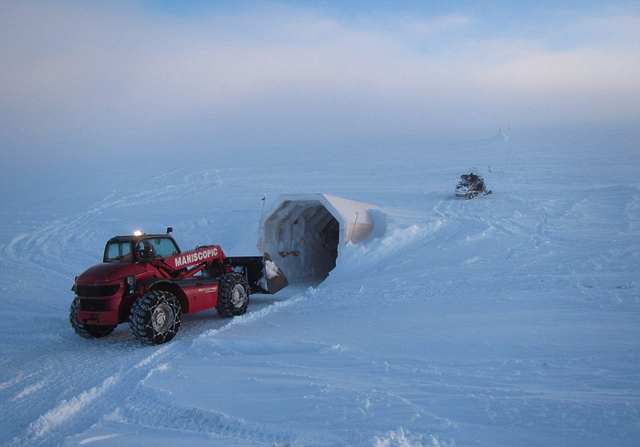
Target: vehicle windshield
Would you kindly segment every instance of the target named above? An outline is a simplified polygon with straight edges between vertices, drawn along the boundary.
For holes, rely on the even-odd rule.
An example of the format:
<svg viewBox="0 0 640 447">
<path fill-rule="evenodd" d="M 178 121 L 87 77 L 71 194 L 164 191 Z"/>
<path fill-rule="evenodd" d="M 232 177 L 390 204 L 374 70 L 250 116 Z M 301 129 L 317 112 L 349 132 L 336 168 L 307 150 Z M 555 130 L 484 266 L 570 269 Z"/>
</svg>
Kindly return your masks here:
<svg viewBox="0 0 640 447">
<path fill-rule="evenodd" d="M 165 258 L 177 255 L 179 251 L 172 239 L 161 237 L 142 239 L 138 244 L 138 253 L 142 254 L 151 255 L 155 257 L 160 257 Z"/>
<path fill-rule="evenodd" d="M 109 242 L 105 250 L 104 262 L 130 262 L 132 259 L 131 241 L 123 241 L 121 242 Z"/>
<path fill-rule="evenodd" d="M 165 258 L 177 255 L 180 251 L 172 239 L 165 237 L 144 237 L 140 239 L 114 240 L 107 243 L 104 256 L 104 262 L 126 262 L 139 261 L 148 262 L 157 257 Z"/>
</svg>

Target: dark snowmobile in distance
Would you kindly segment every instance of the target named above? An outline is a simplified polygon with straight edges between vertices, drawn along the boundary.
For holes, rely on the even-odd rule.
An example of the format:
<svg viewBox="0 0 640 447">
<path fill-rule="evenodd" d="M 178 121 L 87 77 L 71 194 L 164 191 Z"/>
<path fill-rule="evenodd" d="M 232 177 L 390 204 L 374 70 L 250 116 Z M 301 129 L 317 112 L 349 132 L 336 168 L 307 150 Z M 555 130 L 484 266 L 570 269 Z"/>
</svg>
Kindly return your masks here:
<svg viewBox="0 0 640 447">
<path fill-rule="evenodd" d="M 471 168 L 469 174 L 463 174 L 460 176 L 460 180 L 456 186 L 455 191 L 455 196 L 458 198 L 467 199 L 471 199 L 481 195 L 486 195 L 491 194 L 492 190 L 487 190 L 484 180 L 477 170 Z"/>
</svg>

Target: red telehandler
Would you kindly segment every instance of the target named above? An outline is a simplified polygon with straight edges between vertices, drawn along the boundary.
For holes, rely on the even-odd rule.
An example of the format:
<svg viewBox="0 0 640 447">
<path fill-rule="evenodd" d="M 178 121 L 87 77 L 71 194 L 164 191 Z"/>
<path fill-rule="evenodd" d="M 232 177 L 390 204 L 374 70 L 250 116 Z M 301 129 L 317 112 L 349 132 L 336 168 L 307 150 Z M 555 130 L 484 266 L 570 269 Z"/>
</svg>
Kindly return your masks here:
<svg viewBox="0 0 640 447">
<path fill-rule="evenodd" d="M 160 344 L 170 341 L 176 334 L 179 328 L 182 314 L 189 314 L 215 307 L 221 317 L 230 317 L 245 314 L 251 293 L 275 293 L 288 285 L 287 278 L 265 252 L 265 257 L 227 257 L 219 246 L 201 246 L 187 252 L 181 252 L 171 234 L 173 228 L 169 227 L 164 235 L 148 235 L 137 232 L 133 235 L 112 237 L 106 244 L 102 263 L 90 268 L 77 277 L 72 289 L 76 294 L 70 309 L 70 322 L 76 333 L 86 338 L 99 338 L 111 334 L 119 323 L 128 322 L 135 337 L 146 344 Z"/>
</svg>

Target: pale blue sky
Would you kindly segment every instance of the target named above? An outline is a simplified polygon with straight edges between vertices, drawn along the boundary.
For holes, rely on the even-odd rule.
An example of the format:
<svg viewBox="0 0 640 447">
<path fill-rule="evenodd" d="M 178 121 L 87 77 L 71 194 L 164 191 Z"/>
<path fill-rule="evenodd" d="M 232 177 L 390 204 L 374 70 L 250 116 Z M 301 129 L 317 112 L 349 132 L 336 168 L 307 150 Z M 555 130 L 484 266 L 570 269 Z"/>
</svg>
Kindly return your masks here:
<svg viewBox="0 0 640 447">
<path fill-rule="evenodd" d="M 142 146 L 166 151 L 178 145 L 184 150 L 217 147 L 304 147 L 311 142 L 338 145 L 371 141 L 418 140 L 463 133 L 483 135 L 509 123 L 513 128 L 635 124 L 640 116 L 640 3 L 620 1 L 326 1 L 253 2 L 85 1 L 4 0 L 0 5 L 0 149 L 6 153 L 18 147 L 29 153 L 72 151 L 90 147 L 107 152 Z"/>
</svg>

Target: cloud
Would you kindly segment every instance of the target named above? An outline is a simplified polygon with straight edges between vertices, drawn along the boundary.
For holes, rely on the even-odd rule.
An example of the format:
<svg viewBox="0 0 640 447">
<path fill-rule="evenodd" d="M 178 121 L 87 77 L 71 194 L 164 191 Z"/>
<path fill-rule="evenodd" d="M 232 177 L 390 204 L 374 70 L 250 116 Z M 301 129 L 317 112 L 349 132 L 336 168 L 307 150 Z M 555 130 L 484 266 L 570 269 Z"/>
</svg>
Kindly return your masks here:
<svg viewBox="0 0 640 447">
<path fill-rule="evenodd" d="M 593 42 L 601 42 L 612 43 L 621 42 L 636 45 L 640 42 L 640 16 L 636 15 L 614 13 L 606 16 L 591 16 L 583 17 L 568 26 L 571 32 L 580 34 L 591 37 Z"/>
<path fill-rule="evenodd" d="M 456 11 L 436 16 L 408 17 L 405 13 L 363 16 L 354 21 L 334 12 L 283 5 L 264 4 L 248 10 L 179 16 L 144 10 L 139 4 L 124 2 L 101 3 L 20 1 L 3 3 L 0 13 L 0 55 L 5 62 L 0 70 L 0 143 L 4 149 L 17 145 L 34 150 L 89 147 L 110 150 L 115 147 L 181 145 L 185 147 L 220 145 L 306 145 L 310 140 L 337 144 L 353 141 L 392 140 L 400 138 L 425 138 L 455 129 L 491 127 L 508 121 L 526 126 L 569 123 L 629 121 L 640 115 L 640 47 L 635 26 L 640 16 L 616 14 L 604 17 L 586 16 L 558 25 L 541 24 L 539 37 L 487 30 L 484 17 Z M 561 44 L 553 40 L 564 33 L 573 38 Z"/>
</svg>

